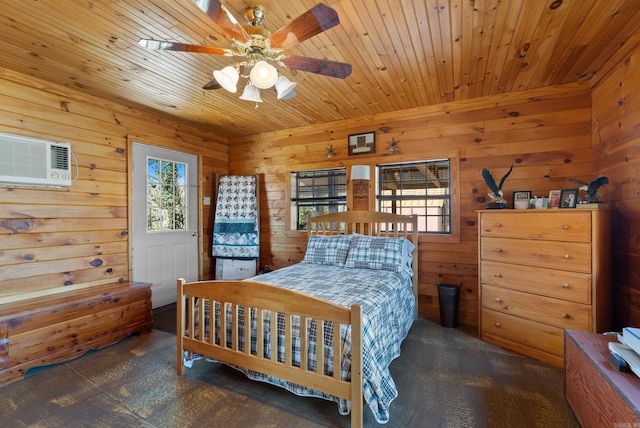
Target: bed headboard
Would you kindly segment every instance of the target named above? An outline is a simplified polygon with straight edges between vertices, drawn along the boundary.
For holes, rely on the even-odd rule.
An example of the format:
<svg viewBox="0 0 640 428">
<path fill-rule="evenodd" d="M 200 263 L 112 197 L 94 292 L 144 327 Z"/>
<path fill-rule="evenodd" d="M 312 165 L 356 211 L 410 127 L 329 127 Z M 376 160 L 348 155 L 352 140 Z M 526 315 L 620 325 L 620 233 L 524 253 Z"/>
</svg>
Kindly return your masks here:
<svg viewBox="0 0 640 428">
<path fill-rule="evenodd" d="M 418 298 L 418 234 L 417 215 L 401 215 L 374 211 L 355 210 L 350 211 L 327 214 L 310 218 L 308 222 L 308 235 L 315 234 L 329 235 L 359 233 L 364 235 L 394 237 L 404 237 L 410 240 L 414 245 L 412 267 L 413 271 L 412 286 L 417 306 Z"/>
</svg>

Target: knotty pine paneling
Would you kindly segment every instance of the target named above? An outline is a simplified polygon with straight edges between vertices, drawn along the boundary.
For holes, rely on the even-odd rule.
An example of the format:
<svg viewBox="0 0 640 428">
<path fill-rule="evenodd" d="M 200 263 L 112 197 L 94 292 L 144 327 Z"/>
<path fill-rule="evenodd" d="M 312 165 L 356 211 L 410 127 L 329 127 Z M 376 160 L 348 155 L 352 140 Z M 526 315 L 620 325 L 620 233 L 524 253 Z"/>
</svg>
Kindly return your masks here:
<svg viewBox="0 0 640 428">
<path fill-rule="evenodd" d="M 211 71 L 234 63 L 226 56 L 146 50 L 136 43 L 142 37 L 228 48 L 229 42 L 222 29 L 191 1 L 143 0 L 113 1 L 38 1 L 38 8 L 25 1 L 2 1 L 0 21 L 6 23 L 0 41 L 0 62 L 4 67 L 122 104 L 122 98 L 180 117 L 185 121 L 205 123 L 228 136 L 250 135 L 418 107 L 599 78 L 609 69 L 603 66 L 611 56 L 626 56 L 637 42 L 640 13 L 637 0 L 565 1 L 550 8 L 551 1 L 515 0 L 506 1 L 418 0 L 358 0 L 325 2 L 338 13 L 340 24 L 287 49 L 284 53 L 351 63 L 354 72 L 346 79 L 333 79 L 317 74 L 280 69 L 297 84 L 297 98 L 283 102 L 264 90 L 260 109 L 251 109 L 227 91 L 203 91 L 200 87 L 211 79 Z M 317 4 L 317 0 L 261 0 L 265 13 L 264 28 L 274 32 Z M 225 6 L 242 25 L 245 7 L 255 3 L 247 0 L 224 0 Z"/>
<path fill-rule="evenodd" d="M 610 65 L 611 71 L 606 77 L 601 77 L 599 83 L 592 88 L 593 120 L 593 176 L 606 175 L 611 182 L 601 190 L 601 199 L 608 202 L 613 212 L 612 223 L 614 308 L 615 328 L 640 325 L 640 237 L 640 178 L 638 174 L 640 167 L 640 132 L 638 125 L 640 121 L 640 53 L 637 49 L 627 57 L 617 57 L 617 63 Z"/>
<path fill-rule="evenodd" d="M 477 210 L 485 207 L 488 190 L 480 173 L 483 168 L 489 168 L 498 180 L 514 164 L 514 171 L 504 185 L 505 197 L 510 201 L 513 190 L 530 190 L 536 195 L 548 195 L 549 190 L 574 187 L 567 179 L 574 177 L 586 180 L 591 177 L 591 98 L 588 84 L 568 84 L 559 86 L 392 112 L 336 122 L 231 139 L 229 147 L 229 171 L 233 174 L 262 174 L 261 207 L 262 234 L 261 239 L 261 262 L 276 268 L 289 265 L 302 259 L 306 243 L 306 233 L 288 230 L 287 175 L 293 171 L 363 164 L 373 164 L 441 158 L 458 154 L 460 171 L 459 175 L 460 223 L 453 226 L 460 231 L 460 242 L 451 243 L 433 242 L 426 236 L 420 236 L 419 262 L 419 315 L 437 321 L 439 316 L 436 280 L 443 283 L 462 283 L 459 310 L 460 323 L 478 325 L 477 256 Z M 347 143 L 348 134 L 376 131 L 376 154 L 348 156 Z M 398 142 L 400 154 L 391 154 L 386 150 L 393 137 Z M 331 144 L 336 150 L 336 156 L 329 160 L 324 155 Z M 374 204 L 371 192 L 370 205 Z"/>
<path fill-rule="evenodd" d="M 227 140 L 208 131 L 140 112 L 130 107 L 109 102 L 7 70 L 2 70 L 0 77 L 0 131 L 59 141 L 69 141 L 79 167 L 78 179 L 67 189 L 43 189 L 0 187 L 0 299 L 19 300 L 21 295 L 44 295 L 67 290 L 81 289 L 130 279 L 129 226 L 128 137 L 144 143 L 200 155 L 200 198 L 213 195 L 213 178 L 215 172 L 228 173 Z M 212 207 L 200 205 L 200 279 L 212 279 L 214 270 L 210 255 L 213 218 Z"/>
</svg>

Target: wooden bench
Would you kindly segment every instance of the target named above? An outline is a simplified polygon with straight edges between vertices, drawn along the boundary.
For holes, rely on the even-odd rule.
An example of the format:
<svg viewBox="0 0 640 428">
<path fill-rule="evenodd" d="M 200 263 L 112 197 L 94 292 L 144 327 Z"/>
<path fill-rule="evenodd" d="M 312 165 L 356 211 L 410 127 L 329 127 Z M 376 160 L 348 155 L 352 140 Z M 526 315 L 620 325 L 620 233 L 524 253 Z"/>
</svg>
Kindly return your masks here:
<svg viewBox="0 0 640 428">
<path fill-rule="evenodd" d="M 134 282 L 124 282 L 104 285 L 7 303 L 0 304 L 0 386 L 22 379 L 28 370 L 32 368 L 67 361 L 82 355 L 90 350 L 99 349 L 117 342 L 133 333 L 148 333 L 152 328 L 151 284 Z"/>
</svg>

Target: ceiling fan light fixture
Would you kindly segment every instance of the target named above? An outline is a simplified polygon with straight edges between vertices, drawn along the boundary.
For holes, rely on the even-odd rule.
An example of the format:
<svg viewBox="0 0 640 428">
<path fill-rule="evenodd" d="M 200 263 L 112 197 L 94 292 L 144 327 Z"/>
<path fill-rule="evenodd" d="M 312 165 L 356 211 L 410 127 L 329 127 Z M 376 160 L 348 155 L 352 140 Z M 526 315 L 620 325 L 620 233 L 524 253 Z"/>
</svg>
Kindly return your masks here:
<svg viewBox="0 0 640 428">
<path fill-rule="evenodd" d="M 278 76 L 277 69 L 273 66 L 264 61 L 258 61 L 253 67 L 250 72 L 250 80 L 253 85 L 260 89 L 267 89 L 272 87 L 277 82 Z"/>
<path fill-rule="evenodd" d="M 237 90 L 237 83 L 239 79 L 239 72 L 232 66 L 227 66 L 220 70 L 214 70 L 213 75 L 216 81 L 226 90 L 234 94 Z"/>
<path fill-rule="evenodd" d="M 287 95 L 282 97 L 279 100 L 281 101 L 285 101 L 294 98 L 297 94 L 295 90 L 291 90 Z"/>
<path fill-rule="evenodd" d="M 239 98 L 239 99 L 249 101 L 256 102 L 263 102 L 260 96 L 260 93 L 259 88 L 251 84 L 247 84 L 244 89 L 242 94 Z"/>
<path fill-rule="evenodd" d="M 285 75 L 280 75 L 277 79 L 275 86 L 276 91 L 277 95 L 277 99 L 281 100 L 284 99 L 289 99 L 296 95 L 294 89 L 297 83 L 290 81 Z M 293 93 L 292 97 L 287 97 Z"/>
<path fill-rule="evenodd" d="M 254 99 L 260 97 L 259 90 L 272 88 L 278 100 L 288 100 L 297 95 L 294 89 L 296 84 L 285 78 L 279 79 L 279 73 L 274 64 L 296 71 L 303 71 L 341 79 L 347 78 L 353 72 L 350 64 L 324 59 L 319 59 L 285 54 L 284 51 L 290 49 L 306 40 L 332 28 L 340 23 L 337 11 L 322 3 L 317 4 L 273 33 L 262 26 L 266 14 L 261 6 L 249 6 L 244 10 L 248 25 L 240 25 L 227 8 L 223 6 L 221 0 L 193 0 L 199 8 L 211 18 L 231 41 L 231 48 L 224 48 L 201 45 L 149 39 L 140 39 L 138 43 L 145 49 L 241 57 L 245 58 L 240 62 L 213 72 L 214 79 L 203 86 L 204 90 L 224 88 L 228 92 L 237 93 L 239 77 L 248 78 L 251 85 L 258 89 L 257 96 L 254 89 L 248 89 L 249 93 L 240 97 Z M 559 4 L 564 0 L 551 0 Z M 218 39 L 214 36 L 209 36 L 213 41 Z"/>
</svg>

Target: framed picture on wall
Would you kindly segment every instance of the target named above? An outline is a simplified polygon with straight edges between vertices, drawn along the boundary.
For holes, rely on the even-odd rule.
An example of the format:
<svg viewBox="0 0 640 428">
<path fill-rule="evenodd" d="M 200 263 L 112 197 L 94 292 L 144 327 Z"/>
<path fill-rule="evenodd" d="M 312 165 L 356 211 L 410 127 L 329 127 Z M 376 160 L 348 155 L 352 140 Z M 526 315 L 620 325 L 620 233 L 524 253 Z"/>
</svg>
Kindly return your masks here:
<svg viewBox="0 0 640 428">
<path fill-rule="evenodd" d="M 375 132 L 368 132 L 366 133 L 349 135 L 348 140 L 348 155 L 366 154 L 370 154 L 375 153 Z"/>
<path fill-rule="evenodd" d="M 560 204 L 559 208 L 575 208 L 577 201 L 579 189 L 566 189 L 561 191 L 560 198 Z"/>
</svg>

